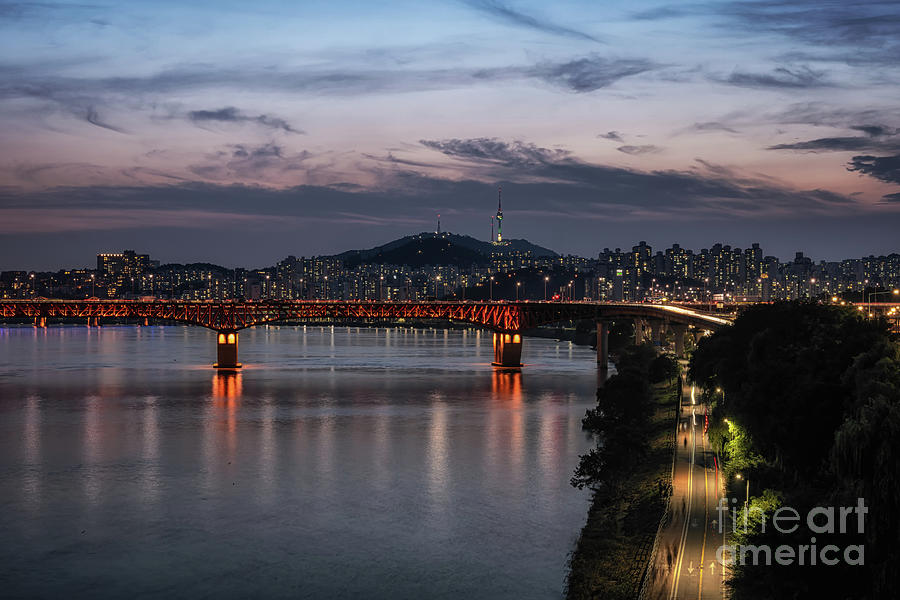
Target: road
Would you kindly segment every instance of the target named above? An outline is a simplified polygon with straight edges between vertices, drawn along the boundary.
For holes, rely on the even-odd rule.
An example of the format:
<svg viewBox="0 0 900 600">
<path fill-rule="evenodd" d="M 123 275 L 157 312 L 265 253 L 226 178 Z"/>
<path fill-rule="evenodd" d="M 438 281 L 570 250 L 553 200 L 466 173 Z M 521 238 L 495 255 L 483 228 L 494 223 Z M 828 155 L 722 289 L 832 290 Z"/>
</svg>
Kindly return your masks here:
<svg viewBox="0 0 900 600">
<path fill-rule="evenodd" d="M 673 493 L 669 509 L 669 517 L 659 536 L 657 550 L 648 574 L 648 586 L 644 597 L 661 600 L 686 599 L 712 600 L 725 597 L 724 579 L 726 574 L 716 555 L 719 548 L 725 544 L 724 532 L 729 528 L 728 522 L 721 530 L 718 523 L 717 499 L 723 495 L 722 484 L 718 476 L 714 454 L 710 449 L 705 431 L 705 409 L 696 399 L 700 395 L 691 385 L 684 383 L 684 391 L 676 437 L 676 451 L 673 479 Z"/>
</svg>

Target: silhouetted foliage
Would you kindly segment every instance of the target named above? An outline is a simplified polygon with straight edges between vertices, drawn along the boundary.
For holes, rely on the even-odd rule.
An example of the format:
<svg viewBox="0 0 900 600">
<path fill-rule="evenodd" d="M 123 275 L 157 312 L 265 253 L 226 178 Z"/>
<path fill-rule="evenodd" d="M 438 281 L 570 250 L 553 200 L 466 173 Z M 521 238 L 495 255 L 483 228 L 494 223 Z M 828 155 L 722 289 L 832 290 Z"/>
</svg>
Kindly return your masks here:
<svg viewBox="0 0 900 600">
<path fill-rule="evenodd" d="M 649 366 L 649 377 L 651 382 L 658 383 L 671 380 L 679 374 L 679 366 L 677 360 L 671 354 L 661 354 L 652 360 Z"/>
<path fill-rule="evenodd" d="M 718 400 L 711 414 L 710 444 L 727 458 L 723 475 L 733 484 L 731 476 L 739 470 L 752 481 L 751 507 L 769 516 L 779 506 L 790 506 L 802 514 L 816 506 L 852 506 L 860 496 L 870 508 L 864 534 L 816 535 L 820 548 L 831 542 L 842 548 L 852 544 L 866 543 L 866 565 L 740 566 L 732 569 L 732 598 L 784 597 L 805 598 L 892 598 L 898 583 L 900 521 L 900 352 L 883 321 L 867 319 L 855 311 L 831 305 L 803 302 L 784 302 L 750 307 L 730 326 L 701 341 L 690 363 L 690 375 Z M 803 526 L 793 534 L 765 531 L 751 523 L 750 531 L 736 534 L 732 543 L 776 546 L 808 544 L 811 532 Z"/>
<path fill-rule="evenodd" d="M 648 381 L 650 366 L 655 357 L 655 350 L 649 345 L 628 347 L 621 353 L 617 368 L 617 374 L 611 377 L 603 388 L 598 391 L 598 404 L 596 408 L 587 410 L 582 422 L 585 429 L 598 435 L 598 446 L 582 457 L 571 481 L 572 485 L 580 488 L 614 484 L 622 473 L 626 473 L 645 455 L 648 443 L 646 426 L 653 412 L 653 394 Z"/>
</svg>

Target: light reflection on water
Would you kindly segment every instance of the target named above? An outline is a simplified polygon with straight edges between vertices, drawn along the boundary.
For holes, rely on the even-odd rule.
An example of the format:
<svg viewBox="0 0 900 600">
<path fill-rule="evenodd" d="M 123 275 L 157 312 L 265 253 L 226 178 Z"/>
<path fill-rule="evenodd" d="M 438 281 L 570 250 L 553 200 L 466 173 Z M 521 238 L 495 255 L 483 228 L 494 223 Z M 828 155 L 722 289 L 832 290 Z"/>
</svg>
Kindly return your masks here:
<svg viewBox="0 0 900 600">
<path fill-rule="evenodd" d="M 274 326 L 240 332 L 242 372 L 213 372 L 214 333 L 195 327 L 0 327 L 0 540 L 0 587 L 6 595 L 120 597 L 140 594 L 151 597 L 212 595 L 347 598 L 547 598 L 561 595 L 567 555 L 587 514 L 587 496 L 567 485 L 578 456 L 591 444 L 579 427 L 585 409 L 593 404 L 597 378 L 593 351 L 564 342 L 527 338 L 522 372 L 490 369 L 491 338 L 479 331 Z"/>
</svg>

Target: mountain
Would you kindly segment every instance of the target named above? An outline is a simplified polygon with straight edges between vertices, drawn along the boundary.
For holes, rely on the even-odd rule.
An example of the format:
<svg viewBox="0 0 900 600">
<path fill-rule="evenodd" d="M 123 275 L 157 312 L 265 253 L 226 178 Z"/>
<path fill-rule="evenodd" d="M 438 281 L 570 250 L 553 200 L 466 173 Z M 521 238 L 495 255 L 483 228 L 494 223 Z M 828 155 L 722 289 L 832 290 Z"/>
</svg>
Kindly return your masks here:
<svg viewBox="0 0 900 600">
<path fill-rule="evenodd" d="M 398 239 L 377 247 L 365 250 L 354 250 L 335 255 L 344 261 L 346 265 L 353 266 L 361 263 L 390 264 L 408 265 L 414 267 L 429 265 L 447 265 L 466 266 L 489 263 L 492 254 L 514 251 L 531 251 L 535 257 L 557 257 L 555 252 L 524 240 L 510 240 L 500 247 L 468 236 L 446 233 L 423 232 L 419 234 Z"/>
</svg>

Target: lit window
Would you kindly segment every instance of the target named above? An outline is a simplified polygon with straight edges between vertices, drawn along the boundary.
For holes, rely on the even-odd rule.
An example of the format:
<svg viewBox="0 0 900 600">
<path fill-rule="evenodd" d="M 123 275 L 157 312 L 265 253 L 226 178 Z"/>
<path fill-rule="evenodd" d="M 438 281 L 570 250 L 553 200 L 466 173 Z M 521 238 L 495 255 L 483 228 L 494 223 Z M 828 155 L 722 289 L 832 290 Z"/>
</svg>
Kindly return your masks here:
<svg viewBox="0 0 900 600">
<path fill-rule="evenodd" d="M 228 336 L 228 343 L 230 344 L 234 344 L 235 342 L 235 334 L 233 333 L 229 333 Z"/>
<path fill-rule="evenodd" d="M 218 342 L 219 344 L 223 344 L 226 342 L 226 338 L 225 335 L 220 333 L 218 336 Z"/>
</svg>

